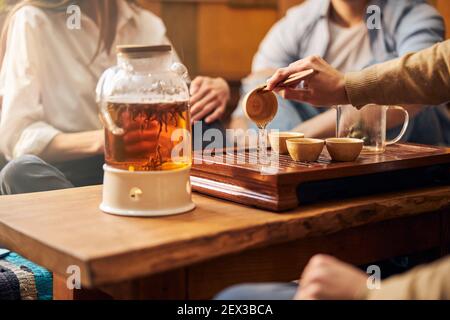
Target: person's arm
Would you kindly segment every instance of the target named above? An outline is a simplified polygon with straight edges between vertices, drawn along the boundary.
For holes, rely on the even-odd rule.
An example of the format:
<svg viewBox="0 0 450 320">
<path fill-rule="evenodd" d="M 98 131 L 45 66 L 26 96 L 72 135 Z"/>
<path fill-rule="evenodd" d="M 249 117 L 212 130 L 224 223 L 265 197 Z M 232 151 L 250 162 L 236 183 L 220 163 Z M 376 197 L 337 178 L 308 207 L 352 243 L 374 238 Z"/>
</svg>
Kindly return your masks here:
<svg viewBox="0 0 450 320">
<path fill-rule="evenodd" d="M 395 51 L 397 56 L 402 56 L 408 53 L 415 52 L 428 48 L 445 39 L 445 25 L 441 15 L 434 7 L 425 1 L 417 1 L 413 3 L 404 3 L 400 5 L 391 7 L 393 8 L 385 13 L 384 19 L 390 19 L 397 20 L 393 17 L 398 15 L 398 21 L 394 24 L 386 24 L 387 32 L 393 35 L 395 43 Z M 404 123 L 404 113 L 394 110 L 389 110 L 387 120 L 387 128 L 394 128 Z M 414 121 L 414 117 L 422 111 L 424 107 L 423 105 L 402 105 L 408 112 L 411 121 Z M 388 56 L 386 60 L 377 62 L 383 62 L 393 59 Z"/>
<path fill-rule="evenodd" d="M 39 61 L 39 52 L 43 52 L 43 44 L 39 36 L 39 30 L 47 21 L 43 13 L 32 7 L 25 7 L 15 13 L 10 23 L 8 33 L 5 53 L 0 74 L 2 100 L 0 134 L 0 150 L 9 160 L 27 154 L 39 155 L 60 131 L 48 124 L 45 119 L 45 113 L 41 97 L 41 88 L 42 82 L 39 77 L 42 72 Z"/>
<path fill-rule="evenodd" d="M 352 73 L 346 74 L 344 84 L 349 102 L 356 106 L 361 106 L 368 103 L 389 104 L 440 104 L 450 100 L 450 41 L 448 40 L 429 48 L 416 53 L 410 53 L 401 58 L 368 68 L 361 72 Z"/>
<path fill-rule="evenodd" d="M 104 130 L 94 130 L 96 131 L 91 131 L 76 133 L 60 133 L 55 136 L 47 146 L 39 155 L 44 160 L 50 162 L 59 162 L 80 159 L 95 155 L 99 155 L 104 153 Z"/>
<path fill-rule="evenodd" d="M 34 154 L 52 162 L 81 158 L 90 155 L 98 154 L 103 147 L 103 137 L 98 133 L 93 132 L 66 134 L 54 127 L 47 121 L 47 117 L 41 94 L 44 83 L 41 76 L 45 71 L 41 69 L 39 53 L 44 52 L 43 43 L 39 37 L 41 28 L 48 22 L 45 16 L 40 10 L 31 7 L 22 9 L 16 13 L 9 28 L 7 46 L 0 76 L 3 99 L 1 114 L 0 135 L 0 150 L 10 159 L 16 158 L 26 154 Z"/>
<path fill-rule="evenodd" d="M 368 290 L 360 297 L 372 300 L 450 300 L 450 256 L 431 264 L 420 266 L 404 274 L 391 277 L 386 280 L 382 281 L 381 286 L 379 290 Z"/>
<path fill-rule="evenodd" d="M 303 272 L 299 281 L 299 286 L 296 294 L 294 300 L 346 300 L 361 299 L 361 293 L 366 293 L 368 275 L 355 267 L 328 255 L 319 254 L 312 257 L 305 267 Z"/>
<path fill-rule="evenodd" d="M 381 281 L 379 288 L 373 287 L 370 290 L 368 284 L 373 285 L 367 274 L 349 264 L 343 262 L 331 256 L 323 255 L 316 255 L 310 259 L 301 276 L 300 283 L 295 299 L 302 300 L 330 299 L 335 300 L 345 299 L 349 300 L 353 299 L 360 300 L 364 299 L 377 300 L 398 300 L 431 299 L 435 300 L 440 299 L 446 300 L 450 299 L 450 257 L 445 258 L 431 264 L 421 266 L 400 275 L 391 277 L 385 280 Z"/>
<path fill-rule="evenodd" d="M 298 61 L 285 68 L 278 69 L 266 85 L 269 90 L 277 90 L 284 98 L 308 102 L 314 105 L 330 106 L 338 104 L 352 104 L 358 107 L 371 103 L 390 105 L 407 104 L 439 104 L 450 101 L 450 39 L 432 47 L 416 53 L 408 54 L 404 57 L 373 66 L 359 72 L 355 72 L 344 75 L 332 67 L 320 57 L 312 56 Z M 295 88 L 277 89 L 278 84 L 288 78 L 291 74 L 308 69 L 313 69 L 317 72 L 309 78 L 306 83 L 307 89 L 299 90 Z"/>
<path fill-rule="evenodd" d="M 423 3 L 408 4 L 398 6 L 402 11 L 391 9 L 387 14 L 400 15 L 398 23 L 389 31 L 393 34 L 395 40 L 396 52 L 400 55 L 427 48 L 444 39 L 445 31 L 444 24 L 442 18 L 436 10 L 424 1 Z M 301 123 L 295 130 L 303 132 L 308 136 L 319 137 L 325 137 L 334 135 L 335 125 L 335 113 L 330 111 Z M 404 122 L 404 114 L 396 111 L 389 111 L 387 123 L 388 128 L 394 128 L 400 125 Z M 408 112 L 411 120 L 422 111 L 422 106 L 403 106 Z M 387 28 L 391 25 L 388 24 Z M 384 18 L 390 18 L 389 16 Z"/>
</svg>

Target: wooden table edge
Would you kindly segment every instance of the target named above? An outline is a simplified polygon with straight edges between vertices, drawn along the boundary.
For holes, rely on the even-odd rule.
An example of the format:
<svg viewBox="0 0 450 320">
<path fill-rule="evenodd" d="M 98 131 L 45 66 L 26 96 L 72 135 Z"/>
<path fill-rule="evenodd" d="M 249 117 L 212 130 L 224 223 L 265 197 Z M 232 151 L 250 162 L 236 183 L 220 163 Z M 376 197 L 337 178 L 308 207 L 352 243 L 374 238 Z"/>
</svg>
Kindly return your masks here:
<svg viewBox="0 0 450 320">
<path fill-rule="evenodd" d="M 333 228 L 317 229 L 304 233 L 296 232 L 299 230 L 304 231 L 303 226 L 295 228 L 295 223 L 303 219 L 299 216 L 298 221 L 289 221 L 266 224 L 250 227 L 244 227 L 207 236 L 189 243 L 190 248 L 189 252 L 208 251 L 207 257 L 199 257 L 195 255 L 189 255 L 185 249 L 187 244 L 184 240 L 159 247 L 135 252 L 143 257 L 148 256 L 158 256 L 162 251 L 173 250 L 182 254 L 170 262 L 170 268 L 165 267 L 167 261 L 162 264 L 157 263 L 151 264 L 151 272 L 135 272 L 131 278 L 129 274 L 123 278 L 118 275 L 115 282 L 156 274 L 184 267 L 226 255 L 238 253 L 247 250 L 291 241 L 319 236 L 324 236 L 346 229 L 344 228 Z M 450 208 L 450 187 L 440 187 L 436 188 L 428 188 L 412 191 L 413 195 L 407 200 L 414 203 L 414 210 L 397 208 L 393 214 L 379 215 L 372 219 L 361 219 L 351 225 L 348 229 L 379 222 L 399 218 L 403 218 Z M 332 218 L 346 212 L 349 208 L 353 208 L 353 217 L 358 219 L 358 215 L 369 215 L 383 205 L 390 209 L 394 209 L 388 203 L 404 198 L 403 193 L 396 192 L 381 195 L 351 199 L 359 204 L 357 206 L 349 204 L 335 211 L 326 213 Z M 119 255 L 90 259 L 87 263 L 93 276 L 102 272 L 104 264 L 109 263 L 122 264 L 130 253 L 117 254 Z M 238 236 L 245 234 L 246 238 L 260 232 L 265 233 L 270 232 L 271 239 L 245 242 Z M 112 283 L 107 279 L 97 278 L 92 279 L 91 283 L 97 286 Z M 379 199 L 371 204 L 370 199 Z M 435 202 L 431 201 L 433 197 L 437 198 Z M 223 241 L 229 241 L 225 246 Z"/>
<path fill-rule="evenodd" d="M 60 275 L 67 275 L 66 270 L 59 267 L 62 263 L 54 261 L 59 259 L 67 260 L 67 265 L 78 265 L 82 272 L 82 285 L 90 288 L 165 272 L 229 254 L 237 253 L 250 249 L 321 235 L 328 235 L 346 229 L 335 226 L 331 228 L 316 228 L 317 217 L 311 217 L 307 220 L 310 230 L 305 229 L 305 219 L 301 212 L 295 213 L 287 213 L 292 219 L 249 227 L 245 227 L 206 236 L 193 240 L 187 244 L 185 240 L 169 243 L 168 245 L 122 253 L 111 256 L 87 258 L 49 246 L 36 239 L 27 237 L 26 243 L 16 242 L 22 232 L 10 228 L 4 223 L 0 221 L 0 242 L 14 251 Z M 398 192 L 351 199 L 349 203 L 339 207 L 335 210 L 326 213 L 328 219 L 336 218 L 342 213 L 351 209 L 352 214 L 347 217 L 349 220 L 356 219 L 350 228 L 392 219 L 416 215 L 427 212 L 442 210 L 450 206 L 450 186 L 411 190 L 406 201 L 415 205 L 411 208 L 394 208 L 392 202 L 404 201 L 405 192 Z M 140 265 L 123 275 L 117 273 L 104 275 L 104 264 L 115 264 L 120 271 L 120 265 L 128 265 L 127 257 L 134 254 L 139 256 Z M 157 259 L 159 252 L 172 249 L 177 255 L 170 263 L 166 260 L 163 264 Z M 367 219 L 361 219 L 362 215 L 366 218 L 383 206 L 392 210 L 390 212 Z M 36 245 L 38 249 L 31 253 L 23 249 L 31 244 Z M 317 205 L 318 209 L 325 204 L 335 204 L 340 202 L 334 201 Z M 197 256 L 195 252 L 203 252 L 203 256 Z M 51 261 L 47 260 L 49 256 L 56 257 Z M 246 239 L 242 240 L 242 233 Z M 190 250 L 185 250 L 188 245 Z"/>
</svg>

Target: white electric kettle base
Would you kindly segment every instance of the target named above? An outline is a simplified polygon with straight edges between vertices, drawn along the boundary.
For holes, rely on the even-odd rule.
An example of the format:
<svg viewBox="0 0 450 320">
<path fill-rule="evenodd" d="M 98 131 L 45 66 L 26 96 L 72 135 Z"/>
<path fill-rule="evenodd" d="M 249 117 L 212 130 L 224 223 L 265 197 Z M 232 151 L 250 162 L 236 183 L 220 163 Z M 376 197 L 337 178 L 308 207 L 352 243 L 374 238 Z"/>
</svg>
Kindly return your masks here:
<svg viewBox="0 0 450 320">
<path fill-rule="evenodd" d="M 174 170 L 166 171 L 132 172 L 113 168 L 104 164 L 103 201 L 100 206 L 101 211 L 115 215 L 128 216 L 151 217 L 174 215 L 184 213 L 194 209 L 195 205 L 192 201 L 191 193 L 190 174 L 190 167 Z"/>
</svg>

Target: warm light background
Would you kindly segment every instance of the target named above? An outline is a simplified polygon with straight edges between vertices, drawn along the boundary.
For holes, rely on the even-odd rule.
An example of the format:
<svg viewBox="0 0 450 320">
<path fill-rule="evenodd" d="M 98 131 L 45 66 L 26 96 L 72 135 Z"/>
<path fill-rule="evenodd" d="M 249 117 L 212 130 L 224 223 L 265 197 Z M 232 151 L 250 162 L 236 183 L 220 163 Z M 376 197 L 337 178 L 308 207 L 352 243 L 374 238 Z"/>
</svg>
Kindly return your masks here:
<svg viewBox="0 0 450 320">
<path fill-rule="evenodd" d="M 300 3 L 304 0 L 139 0 L 143 5 L 162 17 L 166 24 L 170 37 L 192 75 L 200 74 L 214 76 L 221 76 L 232 82 L 236 82 L 249 73 L 253 55 L 256 51 L 259 43 L 270 27 L 282 16 L 289 7 Z M 447 27 L 447 37 L 450 38 L 450 0 L 430 0 L 438 9 L 445 18 Z"/>
</svg>

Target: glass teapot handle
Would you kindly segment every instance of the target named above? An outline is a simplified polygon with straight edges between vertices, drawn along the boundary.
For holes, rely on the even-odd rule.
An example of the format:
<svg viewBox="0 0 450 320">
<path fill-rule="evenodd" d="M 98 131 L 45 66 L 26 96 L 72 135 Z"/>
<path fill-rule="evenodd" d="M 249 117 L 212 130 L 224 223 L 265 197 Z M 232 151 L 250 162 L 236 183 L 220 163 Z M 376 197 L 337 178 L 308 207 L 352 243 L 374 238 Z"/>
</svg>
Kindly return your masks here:
<svg viewBox="0 0 450 320">
<path fill-rule="evenodd" d="M 404 113 L 405 119 L 401 131 L 397 137 L 392 140 L 388 141 L 386 141 L 386 145 L 391 145 L 396 143 L 401 140 L 401 139 L 404 135 L 405 134 L 409 124 L 410 119 L 408 111 L 403 108 L 399 106 L 388 106 L 387 109 L 399 110 L 403 112 Z"/>
<path fill-rule="evenodd" d="M 111 74 L 116 72 L 117 67 L 114 67 L 104 72 L 99 81 L 97 85 L 96 91 L 97 101 L 100 111 L 99 115 L 100 119 L 104 126 L 106 128 L 115 135 L 124 135 L 124 130 L 116 125 L 112 119 L 108 111 L 108 104 L 104 96 L 106 80 Z"/>
<path fill-rule="evenodd" d="M 172 64 L 170 70 L 178 75 L 188 84 L 190 84 L 191 80 L 189 76 L 188 69 L 182 64 L 178 62 L 176 62 Z"/>
</svg>

